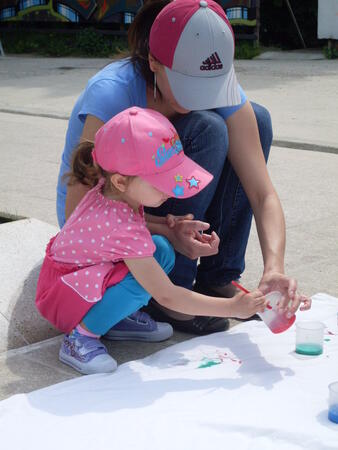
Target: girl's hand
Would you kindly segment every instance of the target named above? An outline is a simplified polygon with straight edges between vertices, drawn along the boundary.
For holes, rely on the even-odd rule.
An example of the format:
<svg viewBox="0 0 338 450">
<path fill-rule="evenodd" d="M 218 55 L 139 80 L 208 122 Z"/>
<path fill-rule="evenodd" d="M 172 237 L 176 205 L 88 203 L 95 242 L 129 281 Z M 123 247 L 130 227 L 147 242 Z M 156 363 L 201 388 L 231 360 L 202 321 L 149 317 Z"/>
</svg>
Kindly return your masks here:
<svg viewBox="0 0 338 450">
<path fill-rule="evenodd" d="M 184 216 L 174 216 L 168 213 L 166 219 L 169 230 L 169 234 L 168 238 L 176 250 L 180 253 L 192 259 L 196 259 L 203 256 L 209 256 L 218 253 L 219 242 L 220 242 L 219 238 L 215 232 L 208 234 L 201 234 L 211 226 L 205 222 L 193 220 L 193 215 L 189 214 Z"/>
<path fill-rule="evenodd" d="M 282 299 L 279 306 L 279 309 L 286 312 L 291 317 L 298 309 L 301 304 L 300 311 L 304 311 L 311 308 L 311 298 L 300 294 L 297 291 L 297 282 L 295 279 L 278 272 L 269 272 L 264 274 L 259 284 L 258 288 L 265 294 L 272 291 L 278 291 L 282 293 Z"/>
<path fill-rule="evenodd" d="M 263 312 L 268 302 L 265 298 L 263 293 L 259 290 L 255 290 L 247 294 L 240 292 L 230 299 L 226 299 L 231 305 L 231 316 L 237 318 L 241 319 L 245 319 L 250 317 L 259 312 Z"/>
</svg>

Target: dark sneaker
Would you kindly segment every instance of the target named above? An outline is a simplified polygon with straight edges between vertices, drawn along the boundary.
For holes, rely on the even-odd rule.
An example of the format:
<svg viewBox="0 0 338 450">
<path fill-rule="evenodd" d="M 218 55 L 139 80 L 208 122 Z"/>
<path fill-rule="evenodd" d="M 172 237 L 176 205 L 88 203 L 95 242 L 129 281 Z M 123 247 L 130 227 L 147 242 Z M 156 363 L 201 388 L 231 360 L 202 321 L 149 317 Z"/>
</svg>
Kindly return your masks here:
<svg viewBox="0 0 338 450">
<path fill-rule="evenodd" d="M 159 342 L 170 338 L 173 334 L 173 329 L 171 325 L 167 323 L 156 322 L 146 313 L 142 311 L 137 311 L 120 322 L 110 329 L 103 337 L 108 340 L 129 340 L 151 342 Z"/>
<path fill-rule="evenodd" d="M 233 297 L 238 293 L 241 291 L 236 287 L 230 283 L 226 284 L 222 286 L 218 286 L 216 287 L 204 285 L 198 282 L 196 282 L 193 288 L 193 290 L 202 294 L 215 297 L 229 298 Z"/>
<path fill-rule="evenodd" d="M 117 367 L 116 361 L 109 355 L 105 346 L 99 339 L 82 335 L 75 330 L 70 334 L 65 334 L 59 353 L 59 357 L 60 361 L 70 366 L 82 374 L 92 374 L 113 372 Z"/>
<path fill-rule="evenodd" d="M 166 312 L 159 308 L 154 300 L 150 300 L 150 301 L 146 307 L 144 307 L 151 315 L 154 318 L 158 321 L 164 321 L 170 323 L 176 331 L 177 330 L 196 335 L 203 335 L 210 334 L 216 332 L 226 331 L 230 325 L 229 320 L 223 318 L 204 316 L 196 316 L 195 318 L 187 320 L 181 320 L 175 319 L 169 316 Z"/>
</svg>

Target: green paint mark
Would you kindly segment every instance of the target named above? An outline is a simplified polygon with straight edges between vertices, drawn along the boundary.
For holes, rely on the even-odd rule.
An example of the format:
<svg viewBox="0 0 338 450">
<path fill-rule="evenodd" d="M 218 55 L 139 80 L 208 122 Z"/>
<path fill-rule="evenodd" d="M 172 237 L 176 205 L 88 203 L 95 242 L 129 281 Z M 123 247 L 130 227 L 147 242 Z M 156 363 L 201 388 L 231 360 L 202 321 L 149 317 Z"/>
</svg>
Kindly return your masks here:
<svg viewBox="0 0 338 450">
<path fill-rule="evenodd" d="M 325 339 L 323 340 L 327 342 L 331 340 L 329 338 L 325 338 L 327 339 Z"/>
<path fill-rule="evenodd" d="M 216 365 L 221 364 L 221 362 L 220 361 L 216 361 L 207 359 L 201 361 L 203 362 L 197 367 L 200 368 L 206 368 Z"/>
</svg>

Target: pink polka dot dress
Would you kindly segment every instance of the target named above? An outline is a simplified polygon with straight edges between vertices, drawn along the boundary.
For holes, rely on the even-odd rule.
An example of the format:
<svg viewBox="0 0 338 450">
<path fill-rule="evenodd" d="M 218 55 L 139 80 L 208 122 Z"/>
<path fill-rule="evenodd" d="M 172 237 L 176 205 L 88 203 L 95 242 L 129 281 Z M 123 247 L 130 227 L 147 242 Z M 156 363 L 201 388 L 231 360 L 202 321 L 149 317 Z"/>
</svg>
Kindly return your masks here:
<svg viewBox="0 0 338 450">
<path fill-rule="evenodd" d="M 95 303 L 100 300 L 108 287 L 121 281 L 129 271 L 123 261 L 126 258 L 143 258 L 152 256 L 155 250 L 155 246 L 145 222 L 142 206 L 137 214 L 124 202 L 111 200 L 102 195 L 103 178 L 97 185 L 87 193 L 59 233 L 52 239 L 47 247 L 45 259 L 40 273 L 37 290 L 36 304 L 41 314 L 45 317 L 55 326 L 63 331 L 68 332 L 76 326 Z"/>
</svg>

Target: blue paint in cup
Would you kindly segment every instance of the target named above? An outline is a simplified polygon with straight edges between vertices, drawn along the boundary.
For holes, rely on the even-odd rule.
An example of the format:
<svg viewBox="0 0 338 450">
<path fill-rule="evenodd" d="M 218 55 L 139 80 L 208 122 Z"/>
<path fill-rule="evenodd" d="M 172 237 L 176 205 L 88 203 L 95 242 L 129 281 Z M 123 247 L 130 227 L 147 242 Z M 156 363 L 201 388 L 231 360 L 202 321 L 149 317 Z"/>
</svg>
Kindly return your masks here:
<svg viewBox="0 0 338 450">
<path fill-rule="evenodd" d="M 332 422 L 338 424 L 338 382 L 334 382 L 329 385 L 329 404 L 328 419 Z"/>
<path fill-rule="evenodd" d="M 336 404 L 331 406 L 330 406 L 329 410 L 328 417 L 330 421 L 338 424 L 338 404 Z"/>
</svg>

